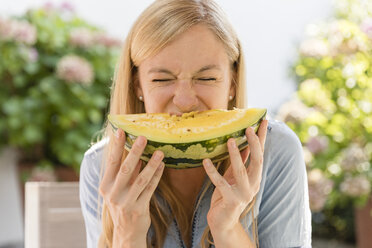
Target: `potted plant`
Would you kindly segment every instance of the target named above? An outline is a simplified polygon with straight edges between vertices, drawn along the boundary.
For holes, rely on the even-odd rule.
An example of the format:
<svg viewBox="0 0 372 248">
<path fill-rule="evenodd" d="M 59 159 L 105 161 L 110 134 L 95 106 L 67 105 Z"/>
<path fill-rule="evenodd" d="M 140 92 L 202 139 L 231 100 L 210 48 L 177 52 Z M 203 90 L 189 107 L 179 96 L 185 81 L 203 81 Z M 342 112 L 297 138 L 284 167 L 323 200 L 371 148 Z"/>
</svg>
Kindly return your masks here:
<svg viewBox="0 0 372 248">
<path fill-rule="evenodd" d="M 366 227 L 372 228 L 371 203 L 370 199 L 371 195 L 372 172 L 371 168 L 372 156 L 372 25 L 371 19 L 372 15 L 372 6 L 370 2 L 354 1 L 339 1 L 336 10 L 336 18 L 331 20 L 310 25 L 307 30 L 307 37 L 299 47 L 299 55 L 292 68 L 293 73 L 298 84 L 298 88 L 292 99 L 283 105 L 278 112 L 278 119 L 282 120 L 296 132 L 302 142 L 308 173 L 310 203 L 313 214 L 313 231 L 315 235 L 325 235 L 353 242 L 355 228 L 358 247 L 366 247 L 372 243 L 371 235 L 362 235 Z"/>
<path fill-rule="evenodd" d="M 117 39 L 108 35 L 101 29 L 90 24 L 77 16 L 70 4 L 64 3 L 59 6 L 48 4 L 40 8 L 31 9 L 22 15 L 13 17 L 0 16 L 0 50 L 2 57 L 0 61 L 0 128 L 1 146 L 11 145 L 18 148 L 21 153 L 21 164 L 33 163 L 40 167 L 51 168 L 55 170 L 61 170 L 61 166 L 71 168 L 77 173 L 85 150 L 89 147 L 93 136 L 99 131 L 102 125 L 106 111 L 115 62 L 117 58 L 121 42 Z"/>
</svg>

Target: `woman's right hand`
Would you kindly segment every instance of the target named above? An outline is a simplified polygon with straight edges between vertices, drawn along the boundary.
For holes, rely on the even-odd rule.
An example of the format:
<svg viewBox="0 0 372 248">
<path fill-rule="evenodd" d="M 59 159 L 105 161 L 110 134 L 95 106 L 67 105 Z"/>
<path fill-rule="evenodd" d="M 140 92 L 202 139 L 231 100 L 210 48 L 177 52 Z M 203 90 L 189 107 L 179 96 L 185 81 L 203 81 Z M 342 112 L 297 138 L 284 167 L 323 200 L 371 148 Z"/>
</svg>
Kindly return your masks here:
<svg viewBox="0 0 372 248">
<path fill-rule="evenodd" d="M 156 151 L 142 171 L 139 173 L 142 163 L 140 159 L 147 142 L 146 138 L 142 136 L 138 136 L 124 161 L 120 164 L 123 153 L 126 138 L 123 130 L 117 129 L 117 138 L 109 141 L 114 143 L 106 161 L 106 167 L 103 179 L 99 187 L 99 191 L 104 199 L 110 213 L 114 226 L 113 243 L 113 247 L 131 247 L 133 244 L 136 247 L 146 247 L 146 236 L 151 223 L 149 207 L 151 198 L 161 178 L 164 168 L 164 164 L 162 161 L 164 154 L 160 151 Z"/>
</svg>

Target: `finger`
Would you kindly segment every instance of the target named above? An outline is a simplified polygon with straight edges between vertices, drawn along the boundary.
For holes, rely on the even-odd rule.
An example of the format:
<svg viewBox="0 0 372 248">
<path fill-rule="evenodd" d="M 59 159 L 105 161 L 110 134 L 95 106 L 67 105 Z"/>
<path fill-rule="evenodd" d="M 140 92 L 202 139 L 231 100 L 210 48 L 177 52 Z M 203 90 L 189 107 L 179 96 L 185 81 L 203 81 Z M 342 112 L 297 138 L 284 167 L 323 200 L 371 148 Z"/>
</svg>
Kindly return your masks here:
<svg viewBox="0 0 372 248">
<path fill-rule="evenodd" d="M 250 149 L 249 146 L 247 147 L 241 151 L 240 150 L 240 154 L 242 158 L 243 164 L 244 164 L 246 168 L 247 166 L 245 165 L 248 159 L 250 153 Z M 229 166 L 227 170 L 226 170 L 224 174 L 224 178 L 231 184 L 229 180 L 231 178 L 233 178 L 232 166 Z M 231 165 L 231 162 L 230 163 Z"/>
<path fill-rule="evenodd" d="M 144 162 L 141 160 L 140 159 L 136 166 L 133 172 L 130 180 L 129 181 L 129 185 L 132 185 L 134 182 L 136 178 L 140 172 L 143 164 Z"/>
<path fill-rule="evenodd" d="M 206 172 L 212 182 L 220 192 L 223 197 L 223 198 L 227 199 L 232 192 L 231 191 L 231 187 L 227 181 L 221 176 L 213 164 L 210 159 L 204 159 L 203 161 L 203 165 Z"/>
<path fill-rule="evenodd" d="M 113 188 L 112 197 L 114 197 L 115 198 L 118 194 L 119 196 L 123 190 L 128 186 L 129 182 L 133 175 L 133 173 L 136 168 L 137 167 L 140 160 L 140 156 L 141 156 L 143 152 L 147 142 L 146 138 L 142 136 L 138 136 L 133 145 L 130 151 L 124 161 L 121 165 L 118 173 L 117 174 Z"/>
<path fill-rule="evenodd" d="M 111 136 L 110 141 L 110 145 L 111 149 L 108 153 L 108 154 L 105 171 L 104 174 L 100 187 L 101 194 L 105 194 L 107 191 L 109 187 L 115 180 L 117 174 L 119 170 L 124 148 L 126 136 L 124 131 L 123 130 L 119 128 L 116 133 L 118 135 L 114 136 L 115 135 Z"/>
<path fill-rule="evenodd" d="M 130 189 L 128 195 L 128 201 L 133 201 L 132 203 L 136 202 L 140 195 L 148 185 L 153 177 L 156 171 L 159 167 L 161 164 L 164 157 L 164 156 L 163 152 L 159 151 L 155 151 L 148 163 L 142 171 L 137 177 Z"/>
<path fill-rule="evenodd" d="M 240 152 L 242 159 L 244 165 L 245 165 L 248 159 L 250 152 L 250 147 L 248 146 Z"/>
<path fill-rule="evenodd" d="M 151 179 L 151 180 L 145 189 L 138 198 L 138 200 L 137 201 L 140 206 L 142 205 L 149 204 L 150 200 L 156 189 L 162 176 L 164 169 L 165 165 L 164 162 L 161 162 L 161 165 L 157 168 L 155 173 Z"/>
<path fill-rule="evenodd" d="M 246 169 L 243 163 L 241 155 L 234 138 L 230 138 L 227 143 L 228 143 L 228 147 L 230 158 L 232 170 L 234 177 L 239 188 L 246 188 L 248 185 L 248 178 Z"/>
<path fill-rule="evenodd" d="M 261 146 L 261 150 L 264 151 L 265 144 L 267 131 L 268 121 L 269 120 L 263 120 L 260 125 L 258 132 L 258 136 L 260 141 Z"/>
<path fill-rule="evenodd" d="M 263 159 L 263 154 L 259 140 L 253 129 L 254 128 L 247 128 L 246 133 L 247 139 L 251 150 L 250 157 L 250 163 L 247 169 L 248 175 L 248 179 L 250 183 L 250 184 L 255 183 L 261 178 Z"/>
<path fill-rule="evenodd" d="M 227 182 L 231 185 L 236 182 L 234 180 L 234 175 L 233 175 L 231 163 L 230 164 L 230 165 L 225 172 L 223 176 Z"/>
</svg>

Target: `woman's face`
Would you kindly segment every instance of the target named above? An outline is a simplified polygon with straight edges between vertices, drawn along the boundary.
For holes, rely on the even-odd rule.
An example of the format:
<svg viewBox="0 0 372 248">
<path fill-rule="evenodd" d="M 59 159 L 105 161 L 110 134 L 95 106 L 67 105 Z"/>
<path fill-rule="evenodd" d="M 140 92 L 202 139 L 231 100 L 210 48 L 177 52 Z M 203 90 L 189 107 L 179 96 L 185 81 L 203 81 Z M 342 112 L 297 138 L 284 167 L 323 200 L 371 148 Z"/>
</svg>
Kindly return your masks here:
<svg viewBox="0 0 372 248">
<path fill-rule="evenodd" d="M 138 66 L 138 73 L 139 85 L 136 83 L 136 91 L 137 97 L 142 96 L 145 106 L 146 113 L 167 113 L 180 115 L 187 112 L 221 108 L 222 109 L 227 109 L 229 99 L 229 95 L 235 97 L 235 88 L 232 83 L 232 72 L 229 60 L 227 54 L 223 45 L 207 27 L 198 23 L 178 37 L 156 55 L 145 60 Z"/>
</svg>

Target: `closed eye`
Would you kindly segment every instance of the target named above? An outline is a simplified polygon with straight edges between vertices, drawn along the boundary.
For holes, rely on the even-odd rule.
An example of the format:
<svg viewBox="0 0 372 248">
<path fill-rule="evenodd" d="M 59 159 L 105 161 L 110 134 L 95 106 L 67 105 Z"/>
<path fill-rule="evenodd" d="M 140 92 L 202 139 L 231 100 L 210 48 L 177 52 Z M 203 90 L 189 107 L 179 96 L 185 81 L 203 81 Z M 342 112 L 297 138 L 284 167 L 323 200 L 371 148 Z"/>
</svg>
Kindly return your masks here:
<svg viewBox="0 0 372 248">
<path fill-rule="evenodd" d="M 214 81 L 217 79 L 215 78 L 200 78 L 197 80 L 206 81 Z"/>
<path fill-rule="evenodd" d="M 154 79 L 151 81 L 156 82 L 164 82 L 174 80 L 172 79 Z M 197 80 L 206 81 L 214 81 L 217 79 L 215 78 L 200 78 Z"/>
<path fill-rule="evenodd" d="M 173 79 L 153 79 L 152 82 L 163 82 L 170 81 Z"/>
</svg>

